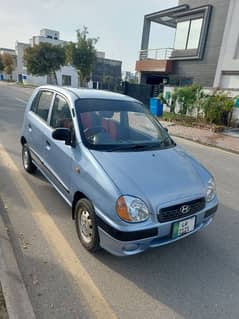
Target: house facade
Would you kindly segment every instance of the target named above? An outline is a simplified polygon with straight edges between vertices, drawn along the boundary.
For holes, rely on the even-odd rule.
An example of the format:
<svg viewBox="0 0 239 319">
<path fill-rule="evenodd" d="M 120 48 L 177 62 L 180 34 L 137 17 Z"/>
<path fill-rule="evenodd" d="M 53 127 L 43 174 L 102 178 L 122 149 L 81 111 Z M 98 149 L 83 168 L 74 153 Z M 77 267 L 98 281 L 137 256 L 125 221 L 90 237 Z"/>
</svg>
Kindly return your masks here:
<svg viewBox="0 0 239 319">
<path fill-rule="evenodd" d="M 161 83 L 166 82 L 172 85 L 182 85 L 186 84 L 197 83 L 205 87 L 218 87 L 228 89 L 232 89 L 239 88 L 239 30 L 238 26 L 239 4 L 239 0 L 179 0 L 178 6 L 150 14 L 144 16 L 144 24 L 139 59 L 136 63 L 136 71 L 140 72 L 141 79 L 141 83 Z M 149 49 L 150 27 L 152 23 L 156 23 L 165 25 L 175 30 L 175 34 L 174 43 L 171 48 Z"/>
<path fill-rule="evenodd" d="M 138 62 L 136 60 L 136 69 L 140 74 L 140 80 L 141 84 L 162 83 L 172 86 L 180 86 L 195 83 L 212 90 L 216 88 L 226 90 L 233 96 L 239 95 L 239 30 L 238 26 L 239 6 L 239 0 L 179 0 L 178 6 L 150 14 L 145 15 L 141 45 Z M 152 23 L 161 24 L 173 29 L 175 33 L 173 48 L 158 48 L 160 49 L 149 48 L 150 28 Z M 239 109 L 234 111 L 239 116 Z"/>
</svg>

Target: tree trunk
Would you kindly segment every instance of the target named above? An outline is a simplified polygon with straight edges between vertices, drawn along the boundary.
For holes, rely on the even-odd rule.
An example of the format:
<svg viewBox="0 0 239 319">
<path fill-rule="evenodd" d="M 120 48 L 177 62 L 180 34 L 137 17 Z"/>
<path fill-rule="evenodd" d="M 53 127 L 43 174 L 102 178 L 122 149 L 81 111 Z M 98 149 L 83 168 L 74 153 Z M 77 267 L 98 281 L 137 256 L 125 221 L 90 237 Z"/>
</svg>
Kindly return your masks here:
<svg viewBox="0 0 239 319">
<path fill-rule="evenodd" d="M 57 77 L 56 72 L 54 69 L 53 73 L 55 80 L 55 84 L 58 85 Z"/>
</svg>

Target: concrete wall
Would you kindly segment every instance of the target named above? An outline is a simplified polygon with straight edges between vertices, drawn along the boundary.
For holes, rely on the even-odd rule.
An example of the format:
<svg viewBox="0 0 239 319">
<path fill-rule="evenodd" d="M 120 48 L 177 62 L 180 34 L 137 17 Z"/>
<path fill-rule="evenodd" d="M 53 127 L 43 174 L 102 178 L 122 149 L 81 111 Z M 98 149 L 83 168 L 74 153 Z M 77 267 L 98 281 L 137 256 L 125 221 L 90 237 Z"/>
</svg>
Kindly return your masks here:
<svg viewBox="0 0 239 319">
<path fill-rule="evenodd" d="M 228 88 L 233 89 L 239 89 L 239 25 L 238 21 L 239 13 L 239 0 L 231 0 L 230 5 L 228 12 L 227 22 L 225 28 L 220 54 L 218 62 L 217 70 L 214 83 L 214 87 Z"/>
<path fill-rule="evenodd" d="M 213 6 L 210 24 L 205 49 L 204 56 L 202 60 L 184 60 L 174 61 L 173 65 L 173 74 L 177 76 L 188 78 L 192 78 L 193 82 L 201 84 L 203 86 L 207 86 L 209 87 L 213 85 L 215 75 L 223 36 L 227 15 L 230 0 L 180 0 L 178 5 L 185 4 L 189 4 L 191 8 L 209 4 Z"/>
</svg>

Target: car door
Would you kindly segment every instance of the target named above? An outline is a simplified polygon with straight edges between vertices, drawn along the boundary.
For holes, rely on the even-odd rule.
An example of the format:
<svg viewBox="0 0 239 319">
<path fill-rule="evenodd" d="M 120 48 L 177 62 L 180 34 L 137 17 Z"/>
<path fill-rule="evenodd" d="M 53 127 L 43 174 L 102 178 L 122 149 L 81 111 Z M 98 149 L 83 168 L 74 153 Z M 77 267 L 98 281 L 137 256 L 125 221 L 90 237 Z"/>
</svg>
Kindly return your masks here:
<svg viewBox="0 0 239 319">
<path fill-rule="evenodd" d="M 75 149 L 71 145 L 66 145 L 64 141 L 56 140 L 52 138 L 52 133 L 54 129 L 59 128 L 67 128 L 73 131 L 74 127 L 73 123 L 72 116 L 69 105 L 65 97 L 59 94 L 55 95 L 49 122 L 50 126 L 44 133 L 44 140 L 43 142 L 45 150 L 44 162 L 48 172 L 49 177 L 61 193 L 69 200 L 71 199 L 70 191 L 71 185 L 71 177 L 73 161 L 74 153 Z"/>
<path fill-rule="evenodd" d="M 37 94 L 32 103 L 27 119 L 27 142 L 30 149 L 33 160 L 42 170 L 43 168 L 44 149 L 43 144 L 43 133 L 48 126 L 47 122 L 48 120 L 49 112 L 53 99 L 53 92 L 46 90 L 40 90 Z"/>
</svg>

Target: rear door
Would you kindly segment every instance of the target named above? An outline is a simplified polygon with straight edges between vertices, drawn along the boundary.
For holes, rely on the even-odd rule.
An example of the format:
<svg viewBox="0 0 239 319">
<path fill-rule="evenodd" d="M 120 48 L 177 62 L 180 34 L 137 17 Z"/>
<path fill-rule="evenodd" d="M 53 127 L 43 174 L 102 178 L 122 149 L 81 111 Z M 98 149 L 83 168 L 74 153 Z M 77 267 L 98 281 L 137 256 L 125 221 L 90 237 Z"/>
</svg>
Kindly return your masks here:
<svg viewBox="0 0 239 319">
<path fill-rule="evenodd" d="M 27 141 L 31 151 L 32 157 L 34 162 L 36 162 L 39 167 L 42 168 L 43 164 L 44 153 L 43 140 L 43 133 L 48 127 L 47 120 L 48 122 L 49 113 L 53 100 L 54 93 L 50 91 L 46 90 L 40 90 L 34 99 L 29 112 L 27 121 L 26 126 L 27 124 L 28 136 Z"/>
</svg>

